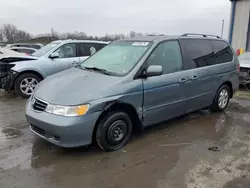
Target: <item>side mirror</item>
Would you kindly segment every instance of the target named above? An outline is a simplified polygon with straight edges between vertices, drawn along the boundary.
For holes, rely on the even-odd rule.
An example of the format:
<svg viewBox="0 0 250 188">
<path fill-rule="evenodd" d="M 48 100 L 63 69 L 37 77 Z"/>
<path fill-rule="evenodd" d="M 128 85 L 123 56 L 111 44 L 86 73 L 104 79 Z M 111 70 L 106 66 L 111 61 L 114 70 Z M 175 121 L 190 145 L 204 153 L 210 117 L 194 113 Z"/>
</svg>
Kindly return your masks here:
<svg viewBox="0 0 250 188">
<path fill-rule="evenodd" d="M 59 53 L 58 52 L 54 52 L 50 54 L 52 55 L 48 56 L 52 59 L 59 58 Z"/>
<path fill-rule="evenodd" d="M 151 67 L 150 65 L 144 73 L 144 76 L 147 77 L 159 76 L 160 75 L 163 73 L 163 67 L 160 65 L 151 65 Z"/>
</svg>

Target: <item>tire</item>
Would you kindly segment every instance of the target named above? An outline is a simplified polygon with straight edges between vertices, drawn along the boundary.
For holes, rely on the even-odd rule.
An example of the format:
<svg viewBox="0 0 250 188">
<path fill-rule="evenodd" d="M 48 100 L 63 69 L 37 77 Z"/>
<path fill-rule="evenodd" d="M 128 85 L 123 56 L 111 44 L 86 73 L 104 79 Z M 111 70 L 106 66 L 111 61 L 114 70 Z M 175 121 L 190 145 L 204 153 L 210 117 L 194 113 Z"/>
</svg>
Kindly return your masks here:
<svg viewBox="0 0 250 188">
<path fill-rule="evenodd" d="M 227 107 L 230 99 L 231 93 L 230 87 L 227 85 L 222 85 L 218 90 L 215 96 L 213 103 L 211 107 L 211 110 L 215 112 L 220 112 L 224 111 Z M 222 99 L 220 102 L 220 96 L 221 98 L 222 96 L 221 100 Z M 223 99 L 222 94 L 224 97 Z M 223 91 L 224 92 L 224 96 L 223 93 Z M 220 103 L 221 102 L 223 103 Z"/>
<path fill-rule="evenodd" d="M 97 126 L 96 133 L 96 140 L 99 147 L 103 150 L 108 152 L 117 150 L 121 148 L 126 145 L 129 140 L 132 133 L 132 122 L 129 116 L 124 112 L 111 112 L 111 113 L 104 117 Z M 119 127 L 120 129 L 117 128 Z"/>
<path fill-rule="evenodd" d="M 17 78 L 14 84 L 15 92 L 19 95 L 25 98 L 29 98 L 33 93 L 36 85 L 41 81 L 41 78 L 35 74 L 33 73 L 24 73 L 17 77 Z M 24 88 L 26 82 L 27 83 L 27 87 L 26 88 L 29 88 L 27 92 L 25 92 L 25 86 Z M 34 81 L 33 83 L 32 85 L 32 81 Z"/>
</svg>

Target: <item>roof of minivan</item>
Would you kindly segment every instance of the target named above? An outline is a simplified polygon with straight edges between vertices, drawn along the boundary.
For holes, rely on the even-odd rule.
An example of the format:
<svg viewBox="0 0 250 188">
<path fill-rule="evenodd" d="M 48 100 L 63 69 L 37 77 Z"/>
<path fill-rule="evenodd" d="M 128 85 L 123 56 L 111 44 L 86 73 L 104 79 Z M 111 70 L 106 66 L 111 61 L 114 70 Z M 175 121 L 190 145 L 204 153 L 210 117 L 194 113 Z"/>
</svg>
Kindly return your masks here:
<svg viewBox="0 0 250 188">
<path fill-rule="evenodd" d="M 119 40 L 122 41 L 147 41 L 149 42 L 161 39 L 161 40 L 176 39 L 180 37 L 181 36 L 176 36 L 160 35 L 149 36 L 151 35 L 147 36 L 140 36 L 131 38 L 123 39 Z"/>
<path fill-rule="evenodd" d="M 185 36 L 171 35 L 173 36 L 169 35 L 156 35 L 152 36 L 141 36 L 130 38 L 118 40 L 121 41 L 140 41 L 155 42 L 165 40 L 177 39 L 181 38 L 192 39 L 201 39 L 208 40 L 206 39 L 218 40 L 222 40 L 224 39 L 213 37 L 206 37 L 190 36 Z"/>
</svg>

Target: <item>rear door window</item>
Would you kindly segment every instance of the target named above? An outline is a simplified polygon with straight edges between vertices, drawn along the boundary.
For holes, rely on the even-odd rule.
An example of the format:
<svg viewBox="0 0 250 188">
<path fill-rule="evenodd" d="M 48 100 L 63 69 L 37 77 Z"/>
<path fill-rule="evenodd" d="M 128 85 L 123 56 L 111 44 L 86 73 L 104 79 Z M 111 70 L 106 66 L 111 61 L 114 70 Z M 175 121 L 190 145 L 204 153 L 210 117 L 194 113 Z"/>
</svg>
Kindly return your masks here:
<svg viewBox="0 0 250 188">
<path fill-rule="evenodd" d="M 106 44 L 90 43 L 79 43 L 78 46 L 78 57 L 90 56 L 94 54 L 105 46 L 106 46 Z"/>
<path fill-rule="evenodd" d="M 190 69 L 194 68 L 207 66 L 211 65 L 216 64 L 216 60 L 214 54 L 211 44 L 209 40 L 195 39 L 181 39 L 180 41 L 183 53 L 184 59 L 184 68 L 186 69 Z"/>
<path fill-rule="evenodd" d="M 97 52 L 97 50 L 96 45 L 89 43 L 79 43 L 78 46 L 78 57 L 90 56 Z"/>
<path fill-rule="evenodd" d="M 233 60 L 233 54 L 229 46 L 226 42 L 218 40 L 211 40 L 211 44 L 214 52 L 215 53 L 216 61 L 217 64 L 223 63 L 230 62 Z"/>
<path fill-rule="evenodd" d="M 97 48 L 97 50 L 99 50 L 106 46 L 108 44 L 103 44 L 99 43 L 101 44 L 95 44 Z"/>
</svg>

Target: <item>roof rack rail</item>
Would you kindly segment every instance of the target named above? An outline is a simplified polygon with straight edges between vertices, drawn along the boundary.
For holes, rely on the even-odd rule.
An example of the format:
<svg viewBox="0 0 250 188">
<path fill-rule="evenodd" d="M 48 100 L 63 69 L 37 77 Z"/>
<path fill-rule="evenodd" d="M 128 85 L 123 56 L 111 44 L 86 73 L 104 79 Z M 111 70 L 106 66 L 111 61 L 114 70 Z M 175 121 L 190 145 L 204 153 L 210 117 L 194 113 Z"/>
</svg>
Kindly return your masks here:
<svg viewBox="0 0 250 188">
<path fill-rule="evenodd" d="M 216 35 L 200 34 L 194 33 L 184 33 L 186 34 L 182 34 L 181 37 L 188 36 L 200 36 L 207 37 L 211 37 L 222 38 Z"/>
</svg>

